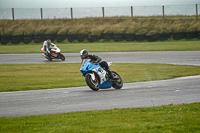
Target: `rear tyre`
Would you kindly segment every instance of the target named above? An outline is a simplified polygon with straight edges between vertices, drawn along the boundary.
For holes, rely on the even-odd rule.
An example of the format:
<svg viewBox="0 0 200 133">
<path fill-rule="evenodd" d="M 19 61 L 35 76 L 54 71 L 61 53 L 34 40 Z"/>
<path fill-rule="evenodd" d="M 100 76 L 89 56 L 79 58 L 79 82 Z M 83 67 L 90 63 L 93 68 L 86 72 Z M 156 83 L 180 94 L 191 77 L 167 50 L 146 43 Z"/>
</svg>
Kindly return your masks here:
<svg viewBox="0 0 200 133">
<path fill-rule="evenodd" d="M 52 61 L 52 58 L 48 58 L 50 57 L 46 58 L 50 61 Z"/>
<path fill-rule="evenodd" d="M 113 71 L 111 71 L 113 75 L 114 79 L 112 87 L 116 89 L 121 89 L 123 85 L 123 82 L 121 78 L 118 73 L 117 73 Z"/>
<path fill-rule="evenodd" d="M 99 82 L 98 78 L 95 78 L 95 80 L 93 80 L 90 74 L 87 74 L 85 77 L 86 82 L 89 87 L 94 91 L 98 91 L 100 86 L 100 82 Z"/>
</svg>

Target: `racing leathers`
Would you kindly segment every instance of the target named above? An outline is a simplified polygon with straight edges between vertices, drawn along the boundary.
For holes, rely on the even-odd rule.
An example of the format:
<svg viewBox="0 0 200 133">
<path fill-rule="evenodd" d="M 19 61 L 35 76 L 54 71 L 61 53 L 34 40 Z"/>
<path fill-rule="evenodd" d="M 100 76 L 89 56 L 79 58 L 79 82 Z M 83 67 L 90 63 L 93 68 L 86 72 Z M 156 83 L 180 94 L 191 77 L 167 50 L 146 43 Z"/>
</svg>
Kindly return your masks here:
<svg viewBox="0 0 200 133">
<path fill-rule="evenodd" d="M 54 46 L 52 47 L 56 46 L 56 45 L 52 43 L 48 44 L 47 41 L 44 41 L 43 46 L 45 53 L 46 56 L 50 56 L 51 52 L 51 47 L 49 46 Z"/>
<path fill-rule="evenodd" d="M 99 63 L 100 66 L 106 70 L 109 74 L 111 79 L 113 79 L 113 77 L 112 72 L 111 72 L 107 62 L 105 61 L 101 61 L 103 60 L 99 57 L 95 55 L 88 55 L 87 59 L 88 58 L 92 60 L 90 61 L 94 63 Z"/>
</svg>

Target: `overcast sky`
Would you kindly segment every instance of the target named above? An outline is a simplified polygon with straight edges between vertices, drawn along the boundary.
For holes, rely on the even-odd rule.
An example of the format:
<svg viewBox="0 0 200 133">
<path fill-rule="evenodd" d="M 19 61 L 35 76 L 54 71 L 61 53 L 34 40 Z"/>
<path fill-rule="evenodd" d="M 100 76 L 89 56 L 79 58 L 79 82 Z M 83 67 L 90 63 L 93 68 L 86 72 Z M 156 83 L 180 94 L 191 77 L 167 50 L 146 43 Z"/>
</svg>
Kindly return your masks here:
<svg viewBox="0 0 200 133">
<path fill-rule="evenodd" d="M 194 4 L 200 4 L 200 0 L 0 0 L 0 8 L 60 8 L 79 7 L 110 7 L 129 6 L 143 6 L 162 5 L 175 5 Z"/>
</svg>

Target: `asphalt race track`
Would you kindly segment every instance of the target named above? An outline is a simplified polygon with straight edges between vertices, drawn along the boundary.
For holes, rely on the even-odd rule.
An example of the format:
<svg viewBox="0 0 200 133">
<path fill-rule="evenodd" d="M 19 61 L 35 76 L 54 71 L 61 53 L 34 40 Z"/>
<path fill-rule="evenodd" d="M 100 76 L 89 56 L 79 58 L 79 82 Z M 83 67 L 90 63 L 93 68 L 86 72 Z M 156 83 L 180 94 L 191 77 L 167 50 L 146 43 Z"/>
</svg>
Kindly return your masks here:
<svg viewBox="0 0 200 133">
<path fill-rule="evenodd" d="M 191 103 L 196 102 L 200 102 L 200 76 L 192 76 L 188 77 L 184 77 L 175 79 L 167 80 L 145 82 L 131 83 L 124 84 L 123 88 L 121 90 L 109 89 L 102 90 L 95 92 L 89 89 L 89 87 L 64 88 L 54 89 L 38 90 L 26 91 L 8 92 L 4 92 L 0 93 L 0 117 L 10 117 L 31 115 L 50 114 L 70 112 L 80 111 L 97 110 L 101 110 L 119 108 L 149 107 L 173 104 Z M 165 52 L 117 52 L 97 53 L 93 53 L 98 55 L 107 61 L 111 61 L 114 63 L 165 63 L 169 64 L 190 65 L 200 65 L 200 51 L 169 51 Z M 40 63 L 50 63 L 40 54 L 0 54 L 0 64 L 7 64 Z M 63 62 L 59 60 L 53 60 L 51 63 L 80 63 L 80 58 L 79 53 L 64 53 L 66 60 Z"/>
<path fill-rule="evenodd" d="M 162 52 L 120 52 L 92 53 L 90 54 L 95 54 L 99 56 L 104 60 L 108 61 L 112 61 L 114 63 L 165 63 L 169 64 L 188 65 L 200 65 L 200 51 L 164 51 L 166 52 L 160 51 Z M 50 62 L 43 57 L 41 52 L 41 54 L 0 54 L 0 64 L 15 64 L 34 63 L 80 63 L 81 61 L 79 53 L 64 53 L 66 60 L 62 62 L 63 61 L 57 60 L 53 60 Z"/>
</svg>

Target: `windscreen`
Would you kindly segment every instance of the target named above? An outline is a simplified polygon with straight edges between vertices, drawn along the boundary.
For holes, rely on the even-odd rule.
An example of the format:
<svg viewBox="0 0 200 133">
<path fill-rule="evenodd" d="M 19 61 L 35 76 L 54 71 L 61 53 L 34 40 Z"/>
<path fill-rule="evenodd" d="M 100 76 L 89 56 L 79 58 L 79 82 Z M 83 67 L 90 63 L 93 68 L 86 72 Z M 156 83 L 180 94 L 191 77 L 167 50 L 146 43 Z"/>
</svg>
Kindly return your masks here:
<svg viewBox="0 0 200 133">
<path fill-rule="evenodd" d="M 83 59 L 82 64 L 83 66 L 85 63 L 88 59 Z"/>
</svg>

